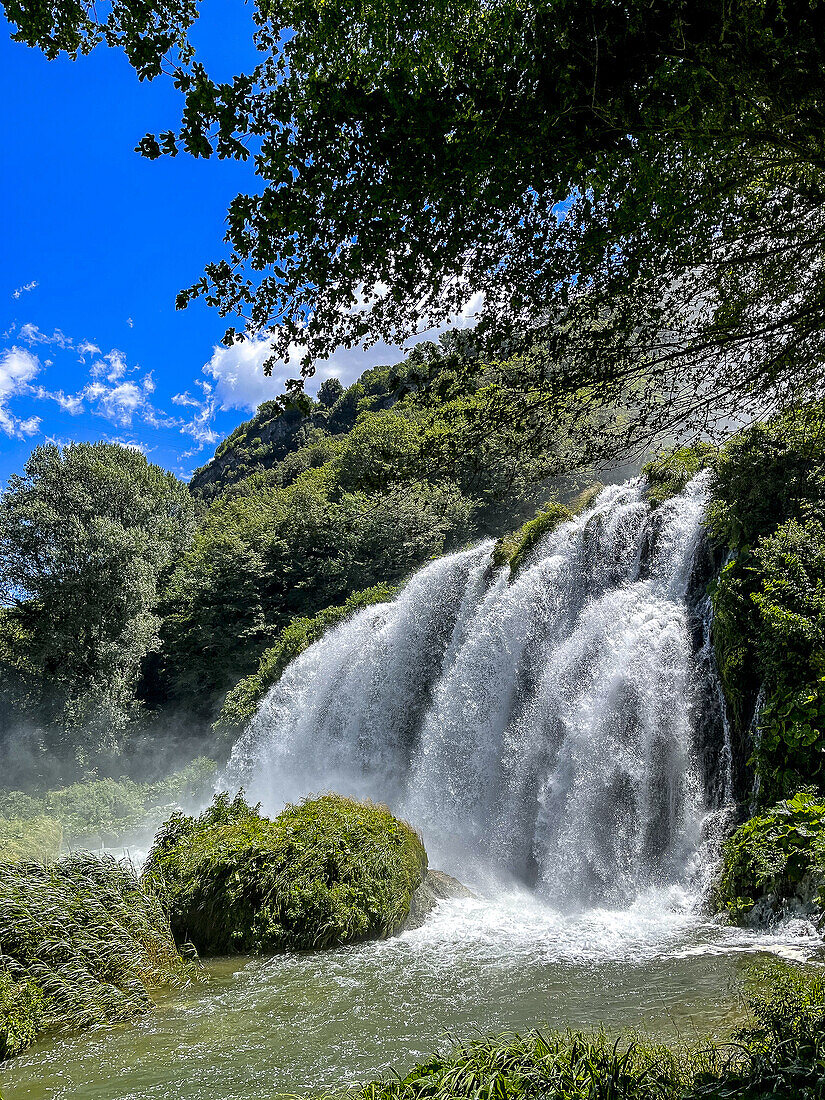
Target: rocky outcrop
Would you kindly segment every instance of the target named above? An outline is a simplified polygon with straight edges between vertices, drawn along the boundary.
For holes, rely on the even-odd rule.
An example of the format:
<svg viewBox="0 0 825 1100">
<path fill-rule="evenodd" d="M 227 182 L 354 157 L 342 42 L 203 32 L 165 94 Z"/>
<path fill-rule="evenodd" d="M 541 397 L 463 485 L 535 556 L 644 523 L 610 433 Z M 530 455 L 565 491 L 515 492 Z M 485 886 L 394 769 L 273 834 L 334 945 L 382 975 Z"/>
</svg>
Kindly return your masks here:
<svg viewBox="0 0 825 1100">
<path fill-rule="evenodd" d="M 409 914 L 404 926 L 405 931 L 421 927 L 440 901 L 455 898 L 472 898 L 476 896 L 459 881 L 443 872 L 429 869 L 421 884 L 412 895 Z"/>
</svg>

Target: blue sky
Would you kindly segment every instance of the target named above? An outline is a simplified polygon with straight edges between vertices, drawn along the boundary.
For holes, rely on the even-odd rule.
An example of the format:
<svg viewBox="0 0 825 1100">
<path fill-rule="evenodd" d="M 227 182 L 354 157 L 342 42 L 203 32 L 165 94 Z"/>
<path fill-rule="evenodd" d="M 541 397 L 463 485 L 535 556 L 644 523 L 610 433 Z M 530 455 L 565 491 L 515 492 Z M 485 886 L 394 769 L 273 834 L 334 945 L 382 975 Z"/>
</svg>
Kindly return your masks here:
<svg viewBox="0 0 825 1100">
<path fill-rule="evenodd" d="M 178 95 L 163 78 L 141 84 L 121 53 L 101 47 L 77 61 L 46 61 L 39 52 L 9 40 L 10 28 L 0 14 L 0 155 L 4 243 L 0 255 L 0 485 L 21 469 L 32 447 L 47 440 L 117 440 L 141 447 L 151 459 L 185 477 L 211 457 L 216 443 L 262 401 L 279 393 L 279 381 L 295 372 L 293 365 L 268 380 L 260 368 L 268 350 L 264 342 L 220 348 L 225 322 L 200 302 L 179 313 L 174 307 L 175 293 L 198 278 L 205 262 L 223 255 L 223 226 L 227 205 L 236 192 L 257 187 L 251 166 L 213 160 L 197 162 L 183 155 L 149 162 L 132 150 L 144 133 L 175 127 L 179 117 Z M 251 9 L 238 0 L 203 0 L 202 16 L 191 37 L 212 75 L 221 79 L 254 63 Z M 382 347 L 342 352 L 321 367 L 315 381 L 334 373 L 348 384 L 368 365 L 398 361 L 400 351 Z"/>
</svg>

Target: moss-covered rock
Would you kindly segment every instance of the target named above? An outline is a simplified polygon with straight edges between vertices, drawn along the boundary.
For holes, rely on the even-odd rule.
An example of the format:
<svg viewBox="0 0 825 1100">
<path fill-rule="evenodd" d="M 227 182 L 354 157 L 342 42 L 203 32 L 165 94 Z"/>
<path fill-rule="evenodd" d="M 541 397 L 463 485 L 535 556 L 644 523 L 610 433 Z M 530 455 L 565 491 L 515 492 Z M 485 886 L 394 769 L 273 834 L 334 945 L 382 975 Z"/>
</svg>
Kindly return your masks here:
<svg viewBox="0 0 825 1100">
<path fill-rule="evenodd" d="M 821 909 L 825 903 L 825 800 L 807 792 L 798 792 L 794 797 L 780 802 L 763 814 L 751 819 L 737 829 L 724 845 L 722 872 L 719 887 L 720 906 L 738 923 L 747 923 L 755 919 L 779 915 L 790 903 L 810 909 Z"/>
<path fill-rule="evenodd" d="M 493 566 L 498 567 L 509 565 L 512 577 L 516 576 L 524 564 L 527 557 L 541 539 L 550 534 L 562 523 L 573 518 L 573 514 L 567 507 L 552 501 L 545 504 L 533 519 L 528 521 L 518 530 L 500 538 L 495 545 L 492 554 Z"/>
<path fill-rule="evenodd" d="M 163 896 L 177 941 L 190 939 L 202 954 L 248 952 L 271 953 L 297 949 L 317 949 L 392 935 L 405 924 L 412 896 L 426 874 L 427 860 L 422 842 L 410 826 L 394 817 L 385 807 L 330 794 L 287 807 L 275 820 L 268 820 L 239 795 L 232 801 L 223 794 L 197 819 L 176 813 L 158 834 L 143 875 Z"/>
<path fill-rule="evenodd" d="M 6 970 L 0 970 L 0 1061 L 14 1056 L 32 1044 L 40 1031 L 44 1010 L 44 999 L 42 991 L 36 983 L 30 980 L 17 980 Z"/>
<path fill-rule="evenodd" d="M 656 507 L 682 492 L 690 481 L 703 469 L 715 463 L 719 452 L 717 447 L 708 443 L 698 443 L 694 445 L 682 448 L 666 453 L 644 466 L 642 471 L 647 480 L 647 497 L 652 506 Z"/>
<path fill-rule="evenodd" d="M 411 930 L 421 927 L 440 901 L 457 898 L 470 899 L 476 896 L 457 879 L 443 872 L 430 869 L 412 896 L 409 915 L 404 924 L 404 930 Z"/>
<path fill-rule="evenodd" d="M 550 501 L 544 504 L 533 519 L 529 520 L 518 529 L 499 538 L 494 547 L 491 555 L 493 567 L 510 566 L 511 579 L 516 577 L 527 561 L 531 553 L 544 537 L 549 535 L 563 523 L 572 519 L 591 505 L 603 487 L 600 483 L 595 483 L 581 492 L 566 506 L 556 501 Z"/>
<path fill-rule="evenodd" d="M 280 633 L 274 646 L 265 651 L 255 672 L 242 680 L 227 695 L 213 729 L 228 740 L 238 735 L 251 720 L 266 693 L 278 680 L 289 663 L 330 629 L 366 607 L 392 599 L 398 589 L 382 584 L 351 595 L 343 604 L 327 608 L 314 616 L 293 619 Z"/>
</svg>

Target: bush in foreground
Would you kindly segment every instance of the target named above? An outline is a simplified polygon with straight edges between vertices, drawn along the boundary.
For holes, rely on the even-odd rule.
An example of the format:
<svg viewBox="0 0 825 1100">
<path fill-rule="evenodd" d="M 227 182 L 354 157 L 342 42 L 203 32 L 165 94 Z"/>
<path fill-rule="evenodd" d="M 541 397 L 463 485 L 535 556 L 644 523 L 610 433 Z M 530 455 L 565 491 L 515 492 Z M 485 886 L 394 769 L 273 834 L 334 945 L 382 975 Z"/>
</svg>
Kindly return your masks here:
<svg viewBox="0 0 825 1100">
<path fill-rule="evenodd" d="M 164 985 L 185 983 L 193 974 L 192 965 L 182 959 L 171 936 L 169 924 L 156 897 L 142 888 L 133 871 L 111 858 L 69 857 L 47 867 L 32 863 L 5 864 L 0 879 L 0 1036 L 6 1035 L 7 1054 L 16 1053 L 42 1030 L 79 1028 L 129 1019 L 151 1008 L 150 990 Z"/>
<path fill-rule="evenodd" d="M 197 819 L 175 813 L 161 830 L 148 857 L 143 877 L 164 899 L 177 940 L 190 939 L 202 954 L 249 952 L 274 953 L 287 950 L 324 948 L 391 935 L 405 923 L 413 891 L 420 885 L 428 863 L 422 842 L 412 829 L 383 807 L 330 794 L 287 807 L 275 820 L 269 820 L 245 802 L 240 793 L 232 802 L 224 793 Z"/>
<path fill-rule="evenodd" d="M 726 842 L 723 849 L 723 865 L 719 888 L 720 903 L 736 921 L 745 921 L 758 901 L 763 901 L 773 913 L 779 913 L 784 904 L 795 898 L 822 906 L 825 883 L 825 800 L 804 791 L 775 805 L 771 809 L 740 826 Z"/>
</svg>

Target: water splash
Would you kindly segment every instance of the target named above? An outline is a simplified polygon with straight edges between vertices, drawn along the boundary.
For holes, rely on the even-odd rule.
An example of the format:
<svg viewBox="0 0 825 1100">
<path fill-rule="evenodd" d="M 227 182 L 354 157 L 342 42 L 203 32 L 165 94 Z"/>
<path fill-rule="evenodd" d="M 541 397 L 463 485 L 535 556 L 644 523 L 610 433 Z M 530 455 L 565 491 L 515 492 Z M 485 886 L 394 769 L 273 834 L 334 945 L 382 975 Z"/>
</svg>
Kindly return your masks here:
<svg viewBox="0 0 825 1100">
<path fill-rule="evenodd" d="M 607 488 L 585 514 L 559 527 L 536 548 L 515 579 L 490 565 L 490 543 L 437 560 L 419 572 L 394 602 L 367 609 L 331 631 L 290 665 L 233 751 L 226 785 L 242 785 L 271 812 L 299 796 L 328 789 L 387 802 L 422 830 L 433 862 L 466 878 L 486 871 L 526 885 L 559 909 L 628 905 L 641 893 L 701 878 L 703 823 L 729 797 L 730 773 L 722 717 L 707 719 L 705 701 L 716 692 L 713 663 L 693 639 L 695 611 L 688 596 L 708 493 L 708 475 L 699 475 L 682 494 L 651 511 L 641 481 Z"/>
</svg>

